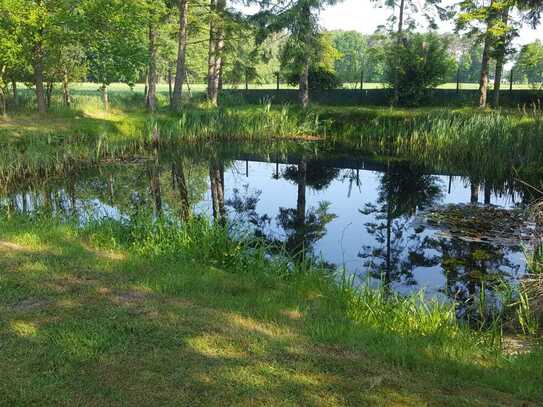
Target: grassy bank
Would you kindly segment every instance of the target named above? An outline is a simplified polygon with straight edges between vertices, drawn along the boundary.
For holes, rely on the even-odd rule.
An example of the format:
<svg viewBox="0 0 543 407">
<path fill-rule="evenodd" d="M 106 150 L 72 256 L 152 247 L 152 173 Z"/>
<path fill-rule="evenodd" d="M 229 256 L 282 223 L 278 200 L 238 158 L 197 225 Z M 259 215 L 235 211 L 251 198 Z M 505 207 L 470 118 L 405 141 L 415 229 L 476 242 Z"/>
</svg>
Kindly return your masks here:
<svg viewBox="0 0 543 407">
<path fill-rule="evenodd" d="M 0 368 L 6 373 L 0 380 L 0 393 L 6 405 L 51 404 L 82 405 L 148 404 L 305 405 L 523 405 L 542 401 L 543 349 L 536 347 L 528 354 L 507 357 L 493 333 L 477 333 L 457 323 L 452 308 L 435 304 L 426 305 L 414 298 L 385 298 L 381 291 L 355 291 L 347 284 L 337 286 L 325 271 L 293 268 L 283 261 L 269 262 L 261 249 L 228 239 L 222 229 L 197 220 L 184 225 L 107 222 L 82 229 L 50 219 L 0 218 L 0 340 L 4 357 L 0 359 Z"/>
<path fill-rule="evenodd" d="M 518 111 L 484 112 L 467 109 L 447 110 L 437 109 L 337 108 L 317 106 L 305 112 L 291 106 L 273 107 L 266 105 L 227 106 L 220 109 L 211 109 L 198 105 L 189 105 L 180 115 L 173 115 L 165 109 L 151 117 L 139 107 L 141 101 L 129 100 L 119 95 L 112 95 L 112 111 L 105 113 L 97 97 L 80 98 L 72 111 L 60 108 L 42 117 L 26 112 L 0 119 L 0 178 L 6 182 L 16 177 L 43 176 L 52 173 L 59 174 L 78 166 L 92 164 L 105 160 L 119 159 L 148 154 L 151 150 L 153 127 L 158 129 L 160 143 L 164 146 L 179 146 L 212 140 L 261 141 L 325 139 L 327 145 L 383 156 L 398 156 L 452 172 L 469 173 L 482 180 L 489 175 L 497 179 L 503 179 L 514 170 L 529 171 L 538 170 L 543 155 L 543 121 L 540 111 Z M 530 174 L 518 174 L 526 179 L 530 179 Z"/>
</svg>

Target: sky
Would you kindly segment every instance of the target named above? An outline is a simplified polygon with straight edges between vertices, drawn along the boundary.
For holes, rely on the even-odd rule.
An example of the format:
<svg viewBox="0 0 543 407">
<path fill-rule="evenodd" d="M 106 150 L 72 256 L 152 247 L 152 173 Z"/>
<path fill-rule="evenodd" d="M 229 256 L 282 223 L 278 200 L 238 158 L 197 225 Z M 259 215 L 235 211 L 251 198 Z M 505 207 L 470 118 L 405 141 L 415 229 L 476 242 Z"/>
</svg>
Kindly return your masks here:
<svg viewBox="0 0 543 407">
<path fill-rule="evenodd" d="M 377 2 L 366 0 L 344 0 L 344 2 L 330 7 L 321 12 L 320 19 L 320 23 L 326 30 L 336 30 L 338 29 L 359 31 L 366 34 L 372 34 L 378 26 L 384 23 L 391 13 L 391 9 L 375 7 Z M 534 30 L 527 26 L 524 26 L 515 42 L 519 45 L 522 45 L 536 40 L 537 39 L 543 40 L 543 24 Z M 454 26 L 450 23 L 442 23 L 440 25 L 440 31 L 453 31 Z"/>
<path fill-rule="evenodd" d="M 373 33 L 378 26 L 384 24 L 391 13 L 390 9 L 376 7 L 379 1 L 363 0 L 346 0 L 334 6 L 331 6 L 322 11 L 320 17 L 320 23 L 323 28 L 327 30 L 353 30 L 368 34 Z M 521 31 L 519 37 L 515 40 L 515 44 L 520 46 L 538 39 L 543 40 L 543 24 L 534 30 L 525 25 Z M 440 22 L 440 31 L 445 32 L 452 32 L 454 28 L 453 23 Z M 454 0 L 445 0 L 444 3 L 449 3 Z M 249 13 L 256 10 L 246 9 Z"/>
</svg>

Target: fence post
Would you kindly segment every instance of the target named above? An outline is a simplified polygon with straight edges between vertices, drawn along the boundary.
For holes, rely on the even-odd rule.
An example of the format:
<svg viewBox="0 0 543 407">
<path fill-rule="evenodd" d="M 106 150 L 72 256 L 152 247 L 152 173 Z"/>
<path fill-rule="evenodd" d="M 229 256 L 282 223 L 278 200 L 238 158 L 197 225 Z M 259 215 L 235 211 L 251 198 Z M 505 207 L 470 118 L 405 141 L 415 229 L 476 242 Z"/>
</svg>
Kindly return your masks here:
<svg viewBox="0 0 543 407">
<path fill-rule="evenodd" d="M 279 90 L 280 90 L 280 72 L 275 72 L 276 78 L 276 89 Z"/>
<path fill-rule="evenodd" d="M 364 69 L 362 69 L 361 72 L 361 82 L 360 89 L 363 90 L 364 82 Z"/>
</svg>

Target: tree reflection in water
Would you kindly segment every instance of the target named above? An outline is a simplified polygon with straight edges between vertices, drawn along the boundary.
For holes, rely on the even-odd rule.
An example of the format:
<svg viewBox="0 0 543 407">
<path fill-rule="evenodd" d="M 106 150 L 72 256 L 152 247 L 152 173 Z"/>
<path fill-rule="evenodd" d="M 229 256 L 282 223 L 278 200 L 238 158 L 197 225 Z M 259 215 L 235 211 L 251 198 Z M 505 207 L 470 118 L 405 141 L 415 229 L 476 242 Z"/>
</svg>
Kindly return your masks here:
<svg viewBox="0 0 543 407">
<path fill-rule="evenodd" d="M 243 219 L 254 227 L 255 235 L 265 239 L 270 243 L 283 246 L 298 260 L 303 261 L 308 255 L 312 257 L 314 244 L 326 234 L 326 226 L 337 216 L 329 213 L 330 203 L 320 201 L 317 207 L 307 208 L 307 199 L 306 195 L 307 189 L 320 190 L 327 188 L 332 181 L 340 174 L 338 169 L 322 166 L 317 163 L 301 159 L 297 165 L 289 165 L 279 176 L 297 185 L 296 208 L 290 208 L 280 207 L 276 220 L 277 226 L 284 232 L 284 237 L 280 238 L 268 229 L 272 219 L 268 214 L 260 215 L 255 211 L 262 191 L 250 194 L 246 185 L 243 197 L 239 189 L 235 189 L 233 197 L 227 201 L 226 205 L 232 208 L 238 219 Z M 278 179 L 278 166 L 271 178 Z"/>
<path fill-rule="evenodd" d="M 439 180 L 436 176 L 424 174 L 421 168 L 413 166 L 407 163 L 400 163 L 393 165 L 388 164 L 384 173 L 380 175 L 380 183 L 376 203 L 366 203 L 361 213 L 372 217 L 371 221 L 365 224 L 367 232 L 375 238 L 376 245 L 367 245 L 363 247 L 359 254 L 372 277 L 382 279 L 385 287 L 389 287 L 391 282 L 395 281 L 410 285 L 417 284 L 413 274 L 414 268 L 423 266 L 427 267 L 434 264 L 434 259 L 428 258 L 425 249 L 427 245 L 427 236 L 423 235 L 420 229 L 415 230 L 410 227 L 411 220 L 417 209 L 434 205 L 441 200 L 442 196 Z"/>
</svg>

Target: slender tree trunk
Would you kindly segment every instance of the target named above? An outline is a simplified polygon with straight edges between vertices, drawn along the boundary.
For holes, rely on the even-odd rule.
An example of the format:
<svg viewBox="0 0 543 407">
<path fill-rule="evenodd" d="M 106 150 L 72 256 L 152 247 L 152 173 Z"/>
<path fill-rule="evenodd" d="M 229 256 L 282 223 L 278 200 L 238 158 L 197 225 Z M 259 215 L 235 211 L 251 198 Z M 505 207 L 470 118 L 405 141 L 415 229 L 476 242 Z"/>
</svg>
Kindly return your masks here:
<svg viewBox="0 0 543 407">
<path fill-rule="evenodd" d="M 154 113 L 156 110 L 157 101 L 156 97 L 157 75 L 157 50 L 156 43 L 158 35 L 156 23 L 152 22 L 149 25 L 149 40 L 148 49 L 149 53 L 148 76 L 148 85 L 147 104 L 147 108 L 150 113 Z"/>
<path fill-rule="evenodd" d="M 215 0 L 210 0 L 210 11 L 209 34 L 208 62 L 207 89 L 207 96 L 210 101 L 210 94 L 212 90 L 214 81 L 215 71 L 216 48 L 215 31 L 215 25 L 214 20 L 215 18 L 213 14 L 216 8 Z"/>
<path fill-rule="evenodd" d="M 5 116 L 7 112 L 6 103 L 6 96 L 3 88 L 1 86 L 0 89 L 0 114 L 1 116 Z"/>
<path fill-rule="evenodd" d="M 43 86 L 43 63 L 41 55 L 40 56 L 36 56 L 36 60 L 34 66 L 34 81 L 36 88 L 36 100 L 38 107 L 38 112 L 43 113 L 47 112 L 47 102 L 45 99 L 45 90 Z M 38 52 L 36 50 L 36 55 L 41 52 L 41 45 Z"/>
<path fill-rule="evenodd" d="M 190 207 L 188 191 L 186 179 L 184 171 L 182 159 L 180 159 L 174 162 L 174 176 L 179 190 L 180 200 L 180 216 L 183 221 L 187 221 L 190 217 Z"/>
<path fill-rule="evenodd" d="M 224 13 L 226 5 L 226 0 L 210 0 L 210 6 L 211 10 L 210 29 L 209 54 L 208 59 L 208 87 L 207 92 L 208 100 L 212 105 L 217 106 L 220 87 L 220 81 L 222 60 L 224 45 Z"/>
<path fill-rule="evenodd" d="M 401 0 L 400 4 L 399 17 L 397 36 L 397 48 L 396 52 L 398 53 L 402 45 L 403 35 L 404 12 L 405 4 L 405 0 Z M 399 58 L 399 54 L 398 54 L 396 58 L 396 65 L 394 71 L 394 97 L 393 104 L 398 104 L 400 98 L 399 79 L 399 66 L 400 62 Z"/>
<path fill-rule="evenodd" d="M 47 108 L 50 108 L 51 104 L 51 99 L 54 86 L 54 84 L 52 81 L 48 81 L 46 87 L 46 100 Z"/>
<path fill-rule="evenodd" d="M 16 108 L 18 105 L 18 95 L 17 82 L 14 78 L 12 81 L 12 90 L 14 105 Z"/>
<path fill-rule="evenodd" d="M 211 189 L 213 208 L 213 216 L 215 220 L 222 224 L 224 224 L 226 220 L 226 216 L 224 194 L 224 168 L 222 164 L 216 160 L 212 160 L 210 164 L 210 177 Z"/>
<path fill-rule="evenodd" d="M 145 105 L 148 106 L 148 82 L 149 84 L 148 75 L 148 71 L 145 76 L 144 94 Z"/>
<path fill-rule="evenodd" d="M 219 70 L 218 92 L 218 93 L 222 92 L 223 88 L 223 71 L 225 63 L 224 55 L 221 59 L 221 62 Z"/>
<path fill-rule="evenodd" d="M 100 91 L 102 94 L 102 99 L 105 111 L 108 112 L 109 110 L 108 88 L 107 85 L 103 84 L 102 84 Z"/>
<path fill-rule="evenodd" d="M 304 109 L 308 107 L 309 103 L 309 61 L 305 61 L 302 71 L 299 78 L 299 100 L 300 104 Z"/>
<path fill-rule="evenodd" d="M 489 184 L 485 182 L 484 187 L 484 204 L 486 205 L 490 205 L 491 201 L 491 188 Z"/>
<path fill-rule="evenodd" d="M 480 185 L 478 182 L 473 182 L 472 180 L 471 184 L 470 193 L 470 203 L 473 204 L 477 204 L 479 199 L 479 195 Z"/>
<path fill-rule="evenodd" d="M 71 103 L 69 89 L 69 80 L 68 73 L 64 71 L 63 82 L 63 102 L 65 106 L 70 107 Z"/>
<path fill-rule="evenodd" d="M 486 20 L 487 28 L 484 44 L 482 59 L 479 86 L 479 108 L 485 108 L 487 104 L 487 98 L 489 78 L 489 70 L 490 52 L 492 45 L 492 35 L 491 30 L 493 22 L 492 12 L 490 10 Z M 491 0 L 490 7 L 488 8 L 492 9 L 493 4 L 495 0 Z"/>
<path fill-rule="evenodd" d="M 35 89 L 37 101 L 37 109 L 40 114 L 46 113 L 47 109 L 43 81 L 44 83 L 44 60 L 43 39 L 44 29 L 40 28 L 36 34 L 36 41 L 33 47 L 33 62 Z M 42 0 L 37 0 L 37 6 L 42 7 Z"/>
<path fill-rule="evenodd" d="M 309 91 L 309 80 L 310 58 L 307 48 L 304 52 L 302 64 L 298 81 L 299 86 L 298 93 L 299 103 L 304 110 L 308 107 L 310 98 Z M 306 45 L 304 46 L 309 47 L 312 39 L 310 30 L 311 20 L 311 10 L 309 4 L 306 2 L 302 10 L 302 17 L 307 26 L 306 31 L 302 35 L 302 40 Z"/>
<path fill-rule="evenodd" d="M 173 98 L 173 76 L 172 69 L 170 66 L 168 69 L 168 86 L 169 102 L 170 106 L 172 106 Z"/>
<path fill-rule="evenodd" d="M 493 101 L 493 105 L 495 108 L 499 107 L 500 99 L 500 91 L 504 65 L 506 46 L 507 37 L 507 33 L 504 33 L 500 39 L 500 42 L 497 48 L 496 64 L 495 73 L 494 84 Z M 509 10 L 507 9 L 503 11 L 502 21 L 506 27 L 508 23 L 509 14 Z"/>
<path fill-rule="evenodd" d="M 295 230 L 294 255 L 301 260 L 303 260 L 305 253 L 304 247 L 306 239 L 306 209 L 307 203 L 306 196 L 307 174 L 307 163 L 305 160 L 301 160 L 298 165 L 297 184 L 297 201 L 295 225 Z"/>
<path fill-rule="evenodd" d="M 186 56 L 188 28 L 188 20 L 189 0 L 179 0 L 179 20 L 178 43 L 178 51 L 176 65 L 176 71 L 173 95 L 171 101 L 171 110 L 179 112 L 181 108 L 182 90 L 186 75 Z"/>
</svg>

